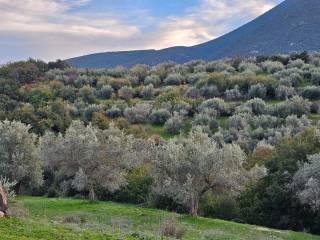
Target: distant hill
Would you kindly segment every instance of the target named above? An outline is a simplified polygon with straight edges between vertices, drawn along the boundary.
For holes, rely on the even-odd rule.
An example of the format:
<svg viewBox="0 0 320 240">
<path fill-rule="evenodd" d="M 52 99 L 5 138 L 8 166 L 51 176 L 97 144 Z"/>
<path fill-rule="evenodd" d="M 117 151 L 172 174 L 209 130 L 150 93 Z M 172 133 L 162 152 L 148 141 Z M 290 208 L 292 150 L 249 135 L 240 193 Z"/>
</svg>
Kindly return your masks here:
<svg viewBox="0 0 320 240">
<path fill-rule="evenodd" d="M 320 51 L 320 0 L 286 0 L 271 10 L 245 25 L 223 36 L 211 41 L 198 45 L 190 47 L 175 47 L 159 50 L 128 51 L 124 52 L 111 52 L 94 54 L 73 58 L 65 60 L 70 64 L 76 67 L 88 67 L 92 68 L 113 67 L 119 65 L 130 67 L 136 64 L 141 64 L 154 65 L 166 61 L 173 61 L 177 63 L 183 63 L 194 59 L 212 60 L 236 56 L 251 56 L 267 54 L 288 53 L 307 51 L 313 52 Z"/>
</svg>

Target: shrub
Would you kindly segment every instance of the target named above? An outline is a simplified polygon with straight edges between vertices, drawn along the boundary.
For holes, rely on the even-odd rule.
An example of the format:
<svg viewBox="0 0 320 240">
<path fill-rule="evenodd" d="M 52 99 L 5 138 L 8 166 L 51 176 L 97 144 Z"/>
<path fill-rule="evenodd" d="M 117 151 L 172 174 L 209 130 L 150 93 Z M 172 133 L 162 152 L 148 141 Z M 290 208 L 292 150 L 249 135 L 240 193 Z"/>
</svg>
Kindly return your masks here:
<svg viewBox="0 0 320 240">
<path fill-rule="evenodd" d="M 91 121 L 93 114 L 93 113 L 101 111 L 102 107 L 99 105 L 92 104 L 94 105 L 90 105 L 85 108 L 83 112 L 83 116 L 82 116 L 84 121 L 87 122 Z"/>
<path fill-rule="evenodd" d="M 109 85 L 103 85 L 100 89 L 96 91 L 96 96 L 101 99 L 110 99 L 114 91 L 113 88 Z"/>
<path fill-rule="evenodd" d="M 273 74 L 280 71 L 284 70 L 284 65 L 280 62 L 266 61 L 262 63 L 261 62 L 262 69 L 266 72 L 270 74 Z"/>
<path fill-rule="evenodd" d="M 206 64 L 206 71 L 209 72 L 235 72 L 235 69 L 229 64 L 223 61 L 214 61 Z"/>
<path fill-rule="evenodd" d="M 182 238 L 185 234 L 186 230 L 183 228 L 178 226 L 176 221 L 173 219 L 168 219 L 170 220 L 165 220 L 162 224 L 161 231 L 161 235 L 165 237 L 171 237 L 177 239 L 182 239 Z"/>
<path fill-rule="evenodd" d="M 266 98 L 267 90 L 265 86 L 261 84 L 257 84 L 252 86 L 251 86 L 248 92 L 249 99 L 250 98 L 259 98 L 264 99 Z"/>
<path fill-rule="evenodd" d="M 146 203 L 150 194 L 152 186 L 153 180 L 152 176 L 150 172 L 146 166 L 142 166 L 129 172 L 126 178 L 127 178 L 127 185 L 123 188 L 120 191 L 116 192 L 114 197 L 116 201 L 126 202 L 127 203 L 139 204 Z"/>
<path fill-rule="evenodd" d="M 215 131 L 218 128 L 219 124 L 216 119 L 217 114 L 215 110 L 211 109 L 205 109 L 200 113 L 196 115 L 195 116 L 195 117 L 192 124 L 194 126 L 207 126 L 209 127 L 211 131 Z"/>
<path fill-rule="evenodd" d="M 187 77 L 187 83 L 192 84 L 196 84 L 200 79 L 204 79 L 207 75 L 207 73 L 203 72 L 195 72 L 197 73 L 189 74 Z"/>
<path fill-rule="evenodd" d="M 138 104 L 135 106 L 130 108 L 126 108 L 124 112 L 124 115 L 127 120 L 131 123 L 142 123 L 146 121 L 149 115 L 152 108 L 151 105 L 147 104 Z"/>
<path fill-rule="evenodd" d="M 228 100 L 238 100 L 242 98 L 242 95 L 239 89 L 238 85 L 237 85 L 232 89 L 230 89 L 226 90 L 225 94 L 225 98 Z"/>
<path fill-rule="evenodd" d="M 283 86 L 285 85 L 280 85 L 276 88 L 275 93 L 275 95 L 277 99 L 279 99 L 283 100 L 289 98 L 290 98 L 296 95 L 296 92 L 294 88 L 293 87 Z"/>
<path fill-rule="evenodd" d="M 310 108 L 311 113 L 318 114 L 320 113 L 320 102 L 313 102 L 311 106 L 311 110 Z"/>
<path fill-rule="evenodd" d="M 196 99 L 200 97 L 200 92 L 197 88 L 193 87 L 192 87 L 188 88 L 188 89 L 185 94 L 185 97 L 189 98 Z"/>
<path fill-rule="evenodd" d="M 311 108 L 311 104 L 308 100 L 302 99 L 304 98 L 297 96 L 295 96 L 290 99 L 287 99 L 286 102 L 277 104 L 271 108 L 271 113 L 275 116 L 281 117 L 284 118 L 290 115 L 296 115 L 300 117 L 301 116 L 310 112 Z"/>
<path fill-rule="evenodd" d="M 258 98 L 254 98 L 246 102 L 243 106 L 245 108 L 249 109 L 253 114 L 257 115 L 265 113 L 267 105 L 266 104 L 262 99 Z"/>
<path fill-rule="evenodd" d="M 311 100 L 320 100 L 320 87 L 310 87 L 308 88 L 303 91 L 301 95 L 305 98 Z"/>
<path fill-rule="evenodd" d="M 287 66 L 287 68 L 296 68 L 300 69 L 304 67 L 305 63 L 304 61 L 300 59 L 295 59 L 297 60 L 290 60 Z"/>
<path fill-rule="evenodd" d="M 164 81 L 165 84 L 168 85 L 180 85 L 182 83 L 183 79 L 182 75 L 178 73 L 171 73 L 171 75 L 170 73 Z"/>
<path fill-rule="evenodd" d="M 148 84 L 150 85 L 143 87 L 141 94 L 144 99 L 149 100 L 153 99 L 155 94 L 154 86 L 152 84 Z"/>
<path fill-rule="evenodd" d="M 200 90 L 201 96 L 202 96 L 206 98 L 212 98 L 217 97 L 221 94 L 220 93 L 218 89 L 217 86 L 213 85 L 209 85 L 211 86 L 203 86 Z"/>
<path fill-rule="evenodd" d="M 106 111 L 106 115 L 111 118 L 117 118 L 122 116 L 122 112 L 121 109 L 117 108 L 119 107 L 113 106 L 111 108 Z"/>
<path fill-rule="evenodd" d="M 198 108 L 199 111 L 201 111 L 205 109 L 212 109 L 216 110 L 218 114 L 223 115 L 227 114 L 228 110 L 228 106 L 227 105 L 224 101 L 223 99 L 219 98 L 212 98 L 214 99 L 209 99 L 203 102 Z"/>
<path fill-rule="evenodd" d="M 80 94 L 83 100 L 84 101 L 89 103 L 93 103 L 95 99 L 94 93 L 94 89 L 89 86 L 83 86 L 80 90 Z"/>
<path fill-rule="evenodd" d="M 165 132 L 172 134 L 178 134 L 181 130 L 182 129 L 184 124 L 183 123 L 183 119 L 180 115 L 176 114 L 175 115 L 166 121 L 164 127 Z"/>
<path fill-rule="evenodd" d="M 320 68 L 317 68 L 313 70 L 311 74 L 311 81 L 315 84 L 320 85 Z"/>
<path fill-rule="evenodd" d="M 123 86 L 119 91 L 118 93 L 120 98 L 125 100 L 127 101 L 133 98 L 134 92 L 134 91 L 131 87 L 125 86 Z"/>
<path fill-rule="evenodd" d="M 151 113 L 150 117 L 150 121 L 155 124 L 163 124 L 171 117 L 171 113 L 168 110 L 164 109 L 158 109 L 160 110 L 155 110 Z"/>
<path fill-rule="evenodd" d="M 200 211 L 201 211 L 203 216 L 226 220 L 231 220 L 238 219 L 239 217 L 239 208 L 235 200 L 229 197 L 225 196 L 218 196 L 216 197 L 212 194 L 206 194 L 206 196 L 202 199 L 201 203 L 201 207 Z"/>
<path fill-rule="evenodd" d="M 159 76 L 152 74 L 154 75 L 147 76 L 144 81 L 144 85 L 147 85 L 145 86 L 152 84 L 154 86 L 158 86 L 161 82 L 160 78 L 159 77 Z"/>
<path fill-rule="evenodd" d="M 182 116 L 184 116 L 189 115 L 189 114 L 192 109 L 192 107 L 189 103 L 182 101 L 180 102 L 179 102 L 173 107 L 173 111 L 178 113 Z"/>
<path fill-rule="evenodd" d="M 301 116 L 310 112 L 311 103 L 307 100 L 303 99 L 304 98 L 297 96 L 292 97 L 294 98 L 289 99 L 286 101 L 291 111 L 291 115 L 292 114 L 296 115 Z"/>
<path fill-rule="evenodd" d="M 258 66 L 254 63 L 246 62 L 244 62 L 240 64 L 238 68 L 240 72 L 247 73 L 257 73 L 261 71 L 260 67 Z"/>
<path fill-rule="evenodd" d="M 107 83 L 116 91 L 117 91 L 123 87 L 124 86 L 128 86 L 130 85 L 130 81 L 128 79 L 122 78 L 112 78 L 108 79 Z"/>
</svg>

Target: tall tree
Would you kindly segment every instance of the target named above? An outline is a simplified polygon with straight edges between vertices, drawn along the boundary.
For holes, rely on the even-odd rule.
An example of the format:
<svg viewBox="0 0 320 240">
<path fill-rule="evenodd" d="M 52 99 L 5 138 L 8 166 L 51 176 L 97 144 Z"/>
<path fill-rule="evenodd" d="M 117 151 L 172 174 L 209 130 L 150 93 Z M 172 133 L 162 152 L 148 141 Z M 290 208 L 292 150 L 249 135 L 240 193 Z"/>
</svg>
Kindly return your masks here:
<svg viewBox="0 0 320 240">
<path fill-rule="evenodd" d="M 67 130 L 64 136 L 60 135 L 56 136 L 52 133 L 48 133 L 40 139 L 40 147 L 41 157 L 46 164 L 46 167 L 54 171 L 56 175 L 68 179 L 72 178 L 72 185 L 76 190 L 88 192 L 90 200 L 96 200 L 96 189 L 101 188 L 112 192 L 117 190 L 122 186 L 126 184 L 126 174 L 128 170 L 137 164 L 138 160 L 142 158 L 143 154 L 142 148 L 143 144 L 137 140 L 130 136 L 126 136 L 120 131 L 111 126 L 110 129 L 103 131 L 90 125 L 86 126 L 81 121 L 74 121 Z"/>
<path fill-rule="evenodd" d="M 155 191 L 160 194 L 168 196 L 189 207 L 190 214 L 195 217 L 198 213 L 200 199 L 208 190 L 221 190 L 233 194 L 237 194 L 245 183 L 249 176 L 243 166 L 246 158 L 244 152 L 236 145 L 225 145 L 221 148 L 199 127 L 194 129 L 186 139 L 182 139 L 178 141 L 172 140 L 159 149 L 157 166 L 156 171 Z"/>
</svg>

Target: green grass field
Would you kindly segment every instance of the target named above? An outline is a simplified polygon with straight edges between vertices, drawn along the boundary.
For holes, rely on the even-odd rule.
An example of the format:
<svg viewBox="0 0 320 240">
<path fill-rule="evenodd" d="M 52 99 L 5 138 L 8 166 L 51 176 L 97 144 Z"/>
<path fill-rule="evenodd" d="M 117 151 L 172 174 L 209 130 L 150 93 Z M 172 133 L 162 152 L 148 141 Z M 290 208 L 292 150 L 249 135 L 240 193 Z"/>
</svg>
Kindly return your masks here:
<svg viewBox="0 0 320 240">
<path fill-rule="evenodd" d="M 133 240 L 166 239 L 161 237 L 161 231 L 164 222 L 171 218 L 179 228 L 184 229 L 185 233 L 182 239 L 201 239 L 224 240 L 303 240 L 320 239 L 320 237 L 314 236 L 308 234 L 274 230 L 255 226 L 240 224 L 218 220 L 202 218 L 193 218 L 186 216 L 153 209 L 141 208 L 131 205 L 102 202 L 92 203 L 83 200 L 63 199 L 53 199 L 29 197 L 19 197 L 11 206 L 14 217 L 0 220 L 0 239 L 11 240 L 34 240 L 38 239 L 51 240 L 108 240 L 106 239 L 115 240 L 122 239 Z"/>
</svg>

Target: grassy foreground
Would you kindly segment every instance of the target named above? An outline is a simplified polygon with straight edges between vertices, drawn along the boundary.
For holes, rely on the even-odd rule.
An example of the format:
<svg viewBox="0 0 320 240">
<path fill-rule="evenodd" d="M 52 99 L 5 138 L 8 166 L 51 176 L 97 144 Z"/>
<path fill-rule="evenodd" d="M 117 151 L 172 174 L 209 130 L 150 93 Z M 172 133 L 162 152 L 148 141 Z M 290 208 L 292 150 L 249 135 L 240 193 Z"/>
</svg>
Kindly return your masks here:
<svg viewBox="0 0 320 240">
<path fill-rule="evenodd" d="M 123 239 L 132 240 L 138 240 L 161 239 L 161 230 L 165 221 L 172 218 L 176 225 L 185 230 L 183 239 L 201 239 L 224 240 L 303 240 L 320 239 L 320 237 L 314 236 L 308 234 L 274 230 L 255 226 L 240 224 L 218 220 L 202 218 L 193 218 L 186 216 L 153 209 L 140 208 L 132 205 L 128 205 L 105 202 L 91 203 L 82 200 L 62 199 L 54 199 L 27 197 L 19 197 L 12 205 L 12 212 L 15 216 L 8 219 L 4 219 L 0 220 L 0 239 L 11 240 L 33 240 L 37 239 L 52 240 L 109 240 L 119 240 Z"/>
</svg>

